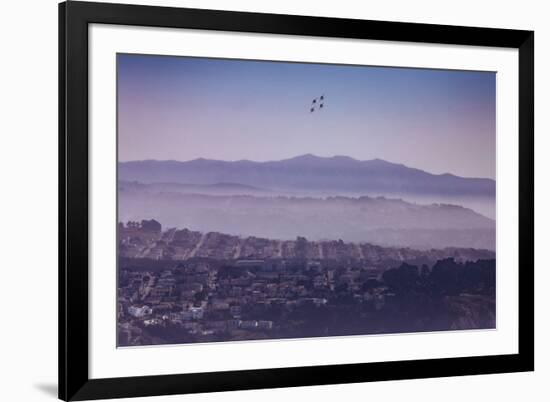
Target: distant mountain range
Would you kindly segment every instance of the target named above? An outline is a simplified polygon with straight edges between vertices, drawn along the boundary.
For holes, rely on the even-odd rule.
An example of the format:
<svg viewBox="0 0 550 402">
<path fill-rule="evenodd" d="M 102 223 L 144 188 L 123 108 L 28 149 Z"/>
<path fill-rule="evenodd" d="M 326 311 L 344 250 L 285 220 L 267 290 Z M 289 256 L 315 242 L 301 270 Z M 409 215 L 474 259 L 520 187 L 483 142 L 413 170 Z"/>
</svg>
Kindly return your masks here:
<svg viewBox="0 0 550 402">
<path fill-rule="evenodd" d="M 411 194 L 453 196 L 484 196 L 495 197 L 495 180 L 483 178 L 466 178 L 448 174 L 436 175 L 400 164 L 392 163 L 379 159 L 361 161 L 345 156 L 323 157 L 307 154 L 284 160 L 264 162 L 256 162 L 247 160 L 233 161 L 210 160 L 201 158 L 185 162 L 148 160 L 124 162 L 119 163 L 119 180 L 147 183 L 167 183 L 189 185 L 206 185 L 234 183 L 234 185 L 273 190 L 292 191 L 343 192 L 370 194 Z"/>
</svg>

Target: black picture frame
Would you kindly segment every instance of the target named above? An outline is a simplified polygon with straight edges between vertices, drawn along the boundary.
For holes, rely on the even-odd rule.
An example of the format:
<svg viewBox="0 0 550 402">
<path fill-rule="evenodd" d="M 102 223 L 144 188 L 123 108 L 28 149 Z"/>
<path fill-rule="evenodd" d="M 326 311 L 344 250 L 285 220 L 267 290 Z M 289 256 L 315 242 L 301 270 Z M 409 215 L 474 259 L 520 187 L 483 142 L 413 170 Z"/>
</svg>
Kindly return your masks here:
<svg viewBox="0 0 550 402">
<path fill-rule="evenodd" d="M 82 400 L 283 387 L 513 372 L 534 371 L 534 32 L 530 31 L 423 24 L 236 12 L 71 1 L 59 4 L 59 398 L 65 400 Z M 519 259 L 519 341 L 518 354 L 319 366 L 99 379 L 89 379 L 88 320 L 88 263 L 89 259 L 88 224 L 88 27 L 91 23 L 229 31 L 412 42 L 515 48 L 519 51 Z"/>
</svg>

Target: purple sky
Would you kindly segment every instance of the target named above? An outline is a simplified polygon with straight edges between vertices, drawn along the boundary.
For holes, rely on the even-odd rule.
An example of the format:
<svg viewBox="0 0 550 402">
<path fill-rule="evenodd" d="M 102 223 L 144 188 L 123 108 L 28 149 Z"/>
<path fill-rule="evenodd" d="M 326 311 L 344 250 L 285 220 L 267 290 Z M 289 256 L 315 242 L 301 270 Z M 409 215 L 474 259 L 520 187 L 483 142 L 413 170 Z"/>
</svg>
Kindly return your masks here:
<svg viewBox="0 0 550 402">
<path fill-rule="evenodd" d="M 461 176 L 495 178 L 495 73 L 477 72 L 272 62 L 158 56 L 118 55 L 118 128 L 120 161 L 151 159 L 164 160 L 188 160 L 200 157 L 227 160 L 249 159 L 259 161 L 283 159 L 309 153 L 321 156 L 345 155 L 362 160 L 379 158 L 436 173 L 453 173 Z M 312 99 L 323 94 L 326 98 L 324 109 L 310 114 L 309 109 Z"/>
</svg>

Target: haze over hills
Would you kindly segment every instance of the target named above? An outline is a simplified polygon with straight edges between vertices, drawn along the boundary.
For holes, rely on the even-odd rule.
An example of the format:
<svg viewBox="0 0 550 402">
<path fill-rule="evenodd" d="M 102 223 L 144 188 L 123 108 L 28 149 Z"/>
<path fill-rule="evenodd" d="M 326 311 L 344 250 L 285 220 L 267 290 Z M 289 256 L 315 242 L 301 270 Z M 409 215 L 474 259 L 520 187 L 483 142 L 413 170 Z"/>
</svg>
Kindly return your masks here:
<svg viewBox="0 0 550 402">
<path fill-rule="evenodd" d="M 167 192 L 178 193 L 191 193 L 213 195 L 270 195 L 269 190 L 251 186 L 244 185 L 236 183 L 216 183 L 207 185 L 183 183 L 141 183 L 137 181 L 129 181 L 119 180 L 118 185 L 119 191 L 149 193 L 163 193 Z"/>
<path fill-rule="evenodd" d="M 184 162 L 147 160 L 141 161 L 119 162 L 119 180 L 147 183 L 172 183 L 206 185 L 217 183 L 231 183 L 274 190 L 289 190 L 347 193 L 378 194 L 388 195 L 402 194 L 453 196 L 474 196 L 495 197 L 495 180 L 480 178 L 466 178 L 448 174 L 436 175 L 417 169 L 379 159 L 361 161 L 345 156 L 323 157 L 307 154 L 284 160 L 264 162 L 256 162 L 248 160 L 232 161 L 213 160 L 200 158 Z"/>
<path fill-rule="evenodd" d="M 447 247 L 471 247 L 495 250 L 494 221 L 469 209 L 460 206 L 441 204 L 422 205 L 410 203 L 397 199 L 362 197 L 329 197 L 325 198 L 303 197 L 236 195 L 211 195 L 190 193 L 145 191 L 123 188 L 119 193 L 119 221 L 125 221 L 155 218 L 167 227 L 187 227 L 193 230 L 214 231 L 243 236 L 255 236 L 286 240 L 302 236 L 312 240 L 341 239 L 354 242 L 368 242 L 384 246 L 405 246 L 423 249 Z"/>
<path fill-rule="evenodd" d="M 419 248 L 468 247 L 495 250 L 495 221 L 472 209 L 468 199 L 484 200 L 494 210 L 495 181 L 490 179 L 463 178 L 449 174 L 436 175 L 379 159 L 360 161 L 345 156 L 323 157 L 307 154 L 286 160 L 267 162 L 256 162 L 245 160 L 230 162 L 198 158 L 187 162 L 150 160 L 119 163 L 119 220 L 123 221 L 155 218 L 167 227 L 187 227 L 193 230 L 221 232 L 241 236 L 255 236 L 284 240 L 304 236 L 313 241 L 339 239 L 354 242 L 368 242 L 384 246 L 403 246 Z"/>
</svg>

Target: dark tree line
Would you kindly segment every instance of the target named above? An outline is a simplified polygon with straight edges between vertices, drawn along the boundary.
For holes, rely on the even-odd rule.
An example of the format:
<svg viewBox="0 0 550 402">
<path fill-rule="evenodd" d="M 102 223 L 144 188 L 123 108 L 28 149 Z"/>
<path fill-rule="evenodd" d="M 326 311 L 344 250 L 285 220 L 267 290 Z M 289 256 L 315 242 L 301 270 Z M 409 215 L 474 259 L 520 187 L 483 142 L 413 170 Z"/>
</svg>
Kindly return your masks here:
<svg viewBox="0 0 550 402">
<path fill-rule="evenodd" d="M 495 328 L 495 260 L 480 260 L 473 262 L 459 263 L 451 259 L 444 259 L 437 262 L 431 269 L 426 264 L 419 267 L 405 263 L 395 268 L 385 271 L 380 280 L 368 279 L 362 284 L 361 291 L 374 295 L 370 300 L 359 301 L 346 283 L 337 286 L 327 305 L 319 307 L 307 306 L 296 309 L 285 317 L 287 326 L 284 336 L 314 336 L 412 332 L 483 328 Z"/>
<path fill-rule="evenodd" d="M 496 275 L 495 270 L 495 260 L 479 260 L 475 262 L 458 263 L 452 258 L 437 261 L 431 270 L 425 265 L 420 268 L 404 263 L 400 267 L 388 270 L 383 275 L 383 283 L 397 294 L 402 294 L 414 292 L 426 293 L 432 297 L 455 296 L 462 293 L 468 293 L 494 296 Z"/>
</svg>

